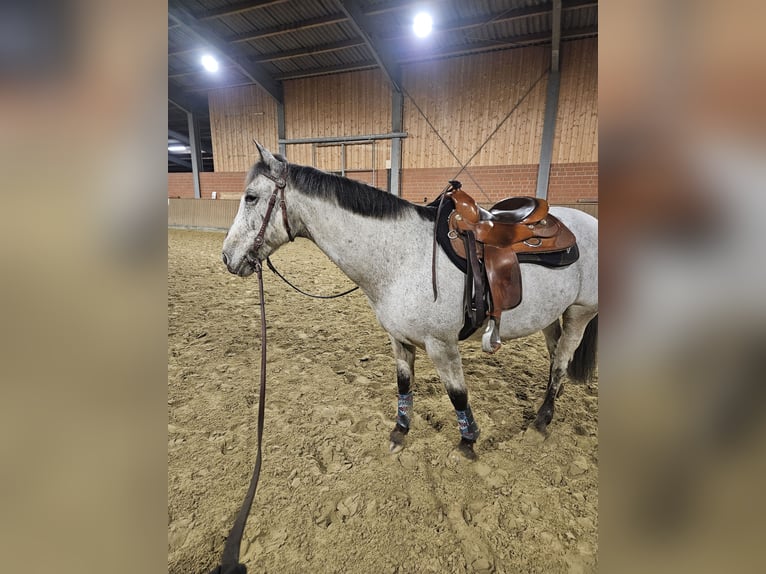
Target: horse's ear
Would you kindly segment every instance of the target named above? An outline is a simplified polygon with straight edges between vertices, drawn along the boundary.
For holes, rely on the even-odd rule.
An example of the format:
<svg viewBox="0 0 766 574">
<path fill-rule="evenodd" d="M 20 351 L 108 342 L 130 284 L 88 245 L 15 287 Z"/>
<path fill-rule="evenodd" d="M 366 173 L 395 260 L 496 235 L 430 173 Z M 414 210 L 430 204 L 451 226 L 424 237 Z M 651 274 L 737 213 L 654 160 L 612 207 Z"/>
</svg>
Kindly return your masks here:
<svg viewBox="0 0 766 574">
<path fill-rule="evenodd" d="M 257 140 L 253 139 L 252 141 L 256 146 L 259 152 L 261 158 L 263 162 L 270 166 L 274 165 L 274 164 L 278 163 L 274 157 L 265 147 L 260 144 Z"/>
<path fill-rule="evenodd" d="M 253 142 L 256 146 L 262 159 L 265 160 L 266 158 L 263 153 L 267 151 L 255 138 L 253 138 Z"/>
</svg>

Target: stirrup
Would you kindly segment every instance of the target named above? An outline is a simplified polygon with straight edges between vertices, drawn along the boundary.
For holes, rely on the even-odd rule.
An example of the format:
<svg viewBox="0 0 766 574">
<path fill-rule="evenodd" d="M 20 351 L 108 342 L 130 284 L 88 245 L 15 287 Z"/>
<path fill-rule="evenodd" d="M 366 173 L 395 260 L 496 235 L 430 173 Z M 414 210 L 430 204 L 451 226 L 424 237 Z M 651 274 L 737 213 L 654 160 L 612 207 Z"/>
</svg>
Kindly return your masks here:
<svg viewBox="0 0 766 574">
<path fill-rule="evenodd" d="M 500 339 L 498 325 L 495 318 L 491 317 L 482 338 L 482 350 L 487 353 L 492 354 L 496 352 L 502 344 Z"/>
</svg>

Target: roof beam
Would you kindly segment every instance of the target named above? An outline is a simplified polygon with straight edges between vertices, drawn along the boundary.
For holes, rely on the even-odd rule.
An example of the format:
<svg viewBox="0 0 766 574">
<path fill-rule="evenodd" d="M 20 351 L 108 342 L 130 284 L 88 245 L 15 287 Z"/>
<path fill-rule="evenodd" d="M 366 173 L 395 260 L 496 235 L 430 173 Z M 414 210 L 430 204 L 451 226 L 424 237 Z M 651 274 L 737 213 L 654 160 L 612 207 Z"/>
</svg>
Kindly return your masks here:
<svg viewBox="0 0 766 574">
<path fill-rule="evenodd" d="M 370 17 L 365 15 L 358 0 L 338 0 L 339 5 L 348 18 L 350 23 L 356 30 L 358 35 L 364 39 L 374 58 L 380 67 L 387 75 L 393 87 L 397 92 L 401 92 L 401 69 L 397 61 L 388 49 L 375 35 L 373 31 L 374 29 Z"/>
<path fill-rule="evenodd" d="M 278 4 L 284 3 L 287 0 L 263 0 L 257 1 L 249 0 L 209 10 L 199 14 L 197 18 L 202 21 L 238 14 Z"/>
<path fill-rule="evenodd" d="M 294 50 L 282 51 L 263 55 L 257 58 L 250 58 L 251 62 L 258 64 L 307 56 L 338 51 L 349 48 L 361 46 L 365 45 L 364 39 L 356 38 L 327 44 L 315 46 L 302 47 Z M 199 74 L 203 72 L 197 67 L 185 69 L 168 75 L 169 78 L 175 78 Z M 279 75 L 275 79 L 279 80 Z"/>
<path fill-rule="evenodd" d="M 422 5 L 422 1 L 404 0 L 398 1 L 388 1 L 379 5 L 379 6 L 363 12 L 367 16 L 373 16 L 396 11 L 404 10 Z M 431 4 L 444 1 L 445 0 L 431 0 Z"/>
<path fill-rule="evenodd" d="M 206 20 L 215 19 L 268 7 L 286 2 L 288 0 L 261 0 L 259 1 L 247 0 L 234 4 L 225 6 L 218 8 L 205 11 L 195 16 L 200 20 Z M 419 1 L 407 0 L 400 0 L 398 1 L 391 1 L 365 12 L 367 16 L 377 15 L 407 9 L 418 5 Z M 444 1 L 442 0 L 432 0 L 432 2 Z"/>
<path fill-rule="evenodd" d="M 331 14 L 331 15 L 299 21 L 294 23 L 279 25 L 264 29 L 227 37 L 225 40 L 230 43 L 237 43 L 250 41 L 298 31 L 308 29 L 324 26 L 346 21 L 346 16 L 340 13 Z"/>
<path fill-rule="evenodd" d="M 168 161 L 175 164 L 192 170 L 192 165 L 191 163 L 172 154 L 168 152 Z"/>
<path fill-rule="evenodd" d="M 515 20 L 544 15 L 551 13 L 554 7 L 554 3 L 549 2 L 536 6 L 530 6 L 508 10 L 489 16 L 481 16 L 472 18 L 458 19 L 435 26 L 432 32 L 433 34 L 444 33 L 492 25 Z M 571 0 L 562 9 L 567 10 L 572 10 L 598 5 L 595 0 Z M 386 42 L 403 38 L 409 38 L 412 34 L 411 29 L 407 27 L 393 35 L 383 38 Z"/>
<path fill-rule="evenodd" d="M 269 54 L 264 54 L 254 60 L 259 63 L 276 61 L 323 53 L 338 51 L 349 48 L 365 45 L 364 39 L 358 38 L 351 39 L 317 46 L 312 46 L 286 51 L 282 51 Z"/>
<path fill-rule="evenodd" d="M 207 99 L 189 93 L 181 89 L 173 83 L 169 81 L 168 88 L 168 100 L 174 105 L 185 112 L 192 113 L 207 112 Z"/>
<path fill-rule="evenodd" d="M 282 81 L 329 74 L 363 70 L 378 67 L 378 62 L 373 59 L 347 64 L 342 64 L 334 66 L 291 72 L 279 75 L 277 78 Z"/>
<path fill-rule="evenodd" d="M 168 11 L 169 16 L 184 29 L 200 41 L 206 44 L 222 57 L 230 61 L 248 78 L 260 86 L 278 102 L 283 102 L 281 85 L 277 82 L 259 66 L 248 59 L 239 47 L 230 45 L 227 41 L 212 32 L 203 25 L 184 8 L 179 6 L 177 1 L 171 1 Z"/>
<path fill-rule="evenodd" d="M 168 135 L 170 139 L 174 139 L 182 143 L 182 144 L 189 145 L 189 138 L 186 136 L 172 129 L 168 129 Z"/>
<path fill-rule="evenodd" d="M 535 43 L 548 42 L 552 39 L 550 31 L 511 37 L 505 39 L 475 42 L 468 44 L 458 45 L 445 49 L 437 49 L 426 52 L 420 51 L 412 51 L 397 54 L 398 60 L 403 63 L 415 62 L 417 61 L 489 51 L 495 49 L 505 49 Z M 561 40 L 597 35 L 598 27 L 591 27 L 577 29 L 561 32 Z"/>
</svg>

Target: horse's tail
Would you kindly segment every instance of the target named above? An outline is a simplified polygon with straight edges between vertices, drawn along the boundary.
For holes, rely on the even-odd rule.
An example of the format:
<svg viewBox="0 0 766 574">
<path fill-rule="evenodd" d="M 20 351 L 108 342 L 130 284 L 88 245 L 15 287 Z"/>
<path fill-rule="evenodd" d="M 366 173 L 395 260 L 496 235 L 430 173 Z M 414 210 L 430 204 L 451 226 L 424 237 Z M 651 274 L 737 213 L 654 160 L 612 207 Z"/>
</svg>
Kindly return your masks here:
<svg viewBox="0 0 766 574">
<path fill-rule="evenodd" d="M 568 374 L 571 379 L 578 382 L 586 382 L 592 379 L 596 368 L 598 325 L 598 314 L 591 319 L 586 328 L 582 339 L 579 345 L 575 351 L 572 359 L 568 367 Z"/>
</svg>

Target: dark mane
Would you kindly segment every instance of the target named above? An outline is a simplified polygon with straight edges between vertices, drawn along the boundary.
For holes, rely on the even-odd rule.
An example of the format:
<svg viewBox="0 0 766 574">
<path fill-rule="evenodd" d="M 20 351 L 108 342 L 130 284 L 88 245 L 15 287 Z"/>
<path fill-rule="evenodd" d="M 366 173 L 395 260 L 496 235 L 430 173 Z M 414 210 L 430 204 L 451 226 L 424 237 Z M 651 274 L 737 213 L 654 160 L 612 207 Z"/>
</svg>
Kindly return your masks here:
<svg viewBox="0 0 766 574">
<path fill-rule="evenodd" d="M 294 184 L 297 190 L 302 193 L 334 201 L 342 208 L 357 214 L 379 219 L 396 219 L 402 215 L 415 212 L 427 221 L 435 221 L 435 210 L 414 204 L 374 187 L 343 177 L 321 171 L 312 167 L 288 164 L 288 180 Z"/>
</svg>

